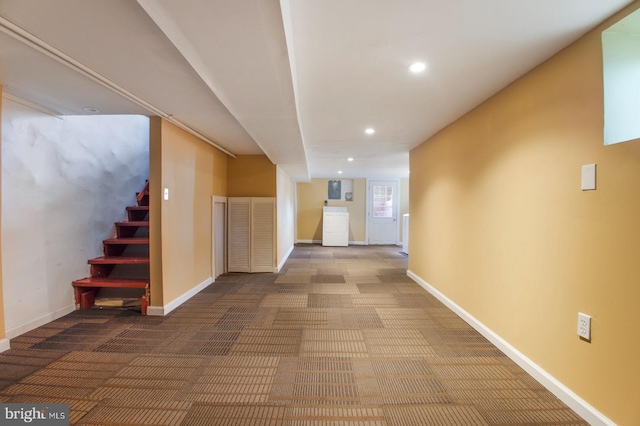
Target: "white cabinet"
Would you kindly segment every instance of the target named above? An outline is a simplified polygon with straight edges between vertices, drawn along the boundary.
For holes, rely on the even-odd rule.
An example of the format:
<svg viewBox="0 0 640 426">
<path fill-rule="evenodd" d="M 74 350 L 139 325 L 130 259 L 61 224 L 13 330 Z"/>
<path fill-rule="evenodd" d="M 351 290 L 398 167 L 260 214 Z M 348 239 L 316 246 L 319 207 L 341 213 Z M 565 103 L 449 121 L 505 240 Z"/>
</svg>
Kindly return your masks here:
<svg viewBox="0 0 640 426">
<path fill-rule="evenodd" d="M 348 246 L 349 230 L 349 214 L 346 207 L 325 206 L 323 209 L 323 235 L 322 246 Z"/>
<path fill-rule="evenodd" d="M 269 197 L 229 197 L 227 202 L 228 206 L 228 272 L 275 272 L 275 198 Z"/>
</svg>

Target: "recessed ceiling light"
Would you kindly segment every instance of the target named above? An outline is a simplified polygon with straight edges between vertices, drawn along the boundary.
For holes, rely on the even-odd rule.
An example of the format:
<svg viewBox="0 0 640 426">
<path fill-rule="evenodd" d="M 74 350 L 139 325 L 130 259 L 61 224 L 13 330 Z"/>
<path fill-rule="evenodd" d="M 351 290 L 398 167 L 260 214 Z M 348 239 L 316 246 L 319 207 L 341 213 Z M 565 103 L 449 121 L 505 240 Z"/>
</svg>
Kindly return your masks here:
<svg viewBox="0 0 640 426">
<path fill-rule="evenodd" d="M 365 131 L 365 133 L 370 135 L 375 133 L 375 129 L 371 128 L 366 128 Z"/>
<path fill-rule="evenodd" d="M 342 173 L 341 169 L 339 172 L 338 170 L 338 174 L 342 174 Z"/>
<path fill-rule="evenodd" d="M 350 162 L 354 161 L 355 160 L 351 157 L 350 157 L 346 160 Z"/>
<path fill-rule="evenodd" d="M 82 109 L 86 112 L 91 113 L 100 113 L 101 111 L 100 109 L 93 107 L 85 107 Z"/>
<path fill-rule="evenodd" d="M 409 66 L 409 70 L 414 73 L 418 73 L 423 72 L 426 68 L 426 64 L 423 62 L 415 62 Z"/>
</svg>

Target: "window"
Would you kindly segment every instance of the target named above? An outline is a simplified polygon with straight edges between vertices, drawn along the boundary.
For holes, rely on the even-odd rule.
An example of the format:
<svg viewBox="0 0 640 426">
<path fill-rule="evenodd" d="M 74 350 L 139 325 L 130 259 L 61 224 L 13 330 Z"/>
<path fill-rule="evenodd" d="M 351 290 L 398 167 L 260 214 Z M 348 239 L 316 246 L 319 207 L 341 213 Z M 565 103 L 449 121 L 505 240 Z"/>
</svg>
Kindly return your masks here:
<svg viewBox="0 0 640 426">
<path fill-rule="evenodd" d="M 373 186 L 373 218 L 389 218 L 393 217 L 393 186 Z"/>
<path fill-rule="evenodd" d="M 602 34 L 603 65 L 604 107 L 604 144 L 608 145 L 640 138 L 640 77 L 640 11 L 636 11 L 605 30 Z"/>
</svg>

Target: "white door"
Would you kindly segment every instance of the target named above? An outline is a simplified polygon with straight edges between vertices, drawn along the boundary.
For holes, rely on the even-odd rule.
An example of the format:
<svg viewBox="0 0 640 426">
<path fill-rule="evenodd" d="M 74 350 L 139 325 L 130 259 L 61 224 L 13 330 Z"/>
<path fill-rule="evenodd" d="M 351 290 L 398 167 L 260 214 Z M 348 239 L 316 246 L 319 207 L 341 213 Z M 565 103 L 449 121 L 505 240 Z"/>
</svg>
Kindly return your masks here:
<svg viewBox="0 0 640 426">
<path fill-rule="evenodd" d="M 269 197 L 255 197 L 251 199 L 251 216 L 250 220 L 251 224 L 250 245 L 250 272 L 274 272 L 275 258 L 275 198 Z"/>
<path fill-rule="evenodd" d="M 225 225 L 226 205 L 222 202 L 214 202 L 214 250 L 215 278 L 225 272 L 226 259 L 225 242 L 226 238 L 225 231 L 226 227 Z"/>
<path fill-rule="evenodd" d="M 228 217 L 227 272 L 251 272 L 250 256 L 251 244 L 251 197 L 229 197 L 227 200 L 227 211 Z"/>
<path fill-rule="evenodd" d="M 275 264 L 275 198 L 271 197 L 228 197 L 227 202 L 227 272 L 274 272 Z"/>
<path fill-rule="evenodd" d="M 368 184 L 368 217 L 369 221 L 368 230 L 369 244 L 376 245 L 397 244 L 397 238 L 398 222 L 397 224 L 398 197 L 397 190 L 398 186 L 397 181 L 386 181 L 370 180 Z"/>
</svg>

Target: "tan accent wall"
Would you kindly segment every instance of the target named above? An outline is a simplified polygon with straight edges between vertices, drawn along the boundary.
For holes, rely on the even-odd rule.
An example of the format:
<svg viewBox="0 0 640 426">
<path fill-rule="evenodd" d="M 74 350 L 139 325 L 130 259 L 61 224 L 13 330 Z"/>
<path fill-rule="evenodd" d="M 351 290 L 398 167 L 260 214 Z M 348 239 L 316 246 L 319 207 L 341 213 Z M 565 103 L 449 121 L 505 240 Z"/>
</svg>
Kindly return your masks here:
<svg viewBox="0 0 640 426">
<path fill-rule="evenodd" d="M 150 270 L 151 292 L 149 304 L 152 306 L 162 306 L 164 301 L 162 287 L 163 289 L 162 260 L 162 213 L 161 215 L 162 201 L 163 182 L 162 175 L 162 124 L 163 120 L 159 117 L 150 117 L 150 129 L 149 136 L 150 140 L 149 153 L 149 190 L 150 194 L 149 201 L 150 207 L 149 211 L 150 259 Z"/>
<path fill-rule="evenodd" d="M 247 155 L 234 158 L 229 158 L 227 162 L 227 196 L 232 197 L 275 197 L 277 192 L 276 187 L 276 167 L 265 155 Z"/>
<path fill-rule="evenodd" d="M 603 147 L 603 95 L 600 32 L 614 21 L 607 22 L 526 75 L 410 152 L 410 202 L 411 228 L 409 268 L 610 419 L 621 425 L 640 424 L 639 394 L 640 372 L 640 340 L 636 331 L 640 284 L 640 140 Z M 582 192 L 580 187 L 581 165 L 597 163 L 597 191 Z M 592 342 L 584 342 L 576 335 L 578 311 L 592 316 Z M 639 7 L 637 2 L 626 11 Z"/>
<path fill-rule="evenodd" d="M 153 118 L 151 136 L 151 193 L 152 207 L 151 226 L 152 306 L 166 305 L 212 277 L 212 225 L 211 198 L 214 194 L 214 188 L 222 188 L 223 184 L 221 180 L 216 178 L 214 164 L 225 163 L 219 155 L 220 151 L 163 119 Z M 169 188 L 169 200 L 162 200 L 163 188 Z M 160 244 L 161 270 L 158 272 L 158 244 Z"/>
<path fill-rule="evenodd" d="M 227 167 L 229 156 L 221 151 L 216 149 L 213 153 L 214 164 L 213 173 L 213 187 L 214 195 L 223 197 L 227 196 Z"/>
<path fill-rule="evenodd" d="M 329 179 L 316 178 L 307 183 L 297 183 L 297 241 L 311 240 L 322 241 L 322 217 L 324 202 L 327 198 L 328 186 Z M 350 224 L 349 241 L 365 243 L 366 235 L 366 179 L 353 179 L 353 201 L 329 201 L 329 206 L 348 206 Z"/>
<path fill-rule="evenodd" d="M 2 237 L 2 227 L 0 226 L 0 339 L 6 338 L 5 322 L 4 317 L 4 306 L 3 293 L 2 270 L 2 243 L 1 245 Z M 0 224 L 2 223 L 2 179 L 2 174 L 0 169 Z M 0 121 L 0 165 L 2 164 L 1 147 L 2 136 L 1 119 Z M 3 89 L 2 85 L 0 85 L 0 118 L 2 113 L 2 95 Z"/>
</svg>

